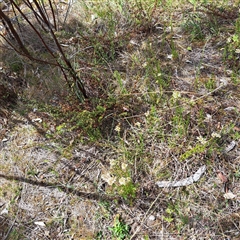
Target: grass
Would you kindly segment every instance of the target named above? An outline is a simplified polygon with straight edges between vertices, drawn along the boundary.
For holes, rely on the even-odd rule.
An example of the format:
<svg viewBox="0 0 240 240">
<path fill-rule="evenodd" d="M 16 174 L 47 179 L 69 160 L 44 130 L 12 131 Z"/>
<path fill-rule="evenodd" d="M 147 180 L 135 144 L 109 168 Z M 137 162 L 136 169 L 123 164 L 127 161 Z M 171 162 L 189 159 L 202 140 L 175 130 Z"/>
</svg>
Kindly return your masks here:
<svg viewBox="0 0 240 240">
<path fill-rule="evenodd" d="M 42 238 L 75 239 L 182 239 L 200 238 L 219 239 L 239 237 L 239 116 L 239 20 L 235 13 L 237 4 L 234 0 L 231 8 L 223 2 L 210 1 L 205 4 L 198 1 L 113 1 L 100 1 L 75 3 L 71 16 L 59 34 L 59 38 L 68 45 L 65 50 L 86 86 L 90 98 L 81 104 L 75 95 L 70 95 L 57 69 L 29 64 L 9 53 L 4 71 L 13 71 L 27 81 L 29 87 L 22 89 L 18 103 L 10 113 L 9 122 L 5 127 L 9 129 L 3 136 L 9 140 L 3 144 L 0 155 L 1 175 L 0 197 L 9 212 L 4 216 L 7 224 L 4 230 L 11 229 L 8 235 L 9 239 L 33 239 L 37 235 Z M 159 189 L 155 183 L 159 181 L 175 181 L 191 176 L 201 165 L 207 165 L 207 170 L 199 181 L 187 187 Z M 229 200 L 224 198 L 223 184 L 217 178 L 216 170 L 223 171 L 228 177 L 235 199 Z M 226 152 L 226 148 L 232 140 L 238 142 L 232 151 Z M 38 221 L 46 223 L 44 228 L 35 225 Z M 229 19 L 223 18 L 226 14 L 233 17 Z"/>
<path fill-rule="evenodd" d="M 116 216 L 114 220 L 114 226 L 109 228 L 113 235 L 113 237 L 114 237 L 120 240 L 125 239 L 128 237 L 129 237 L 129 233 L 130 227 L 123 222 L 123 221 L 119 219 L 119 216 Z"/>
</svg>

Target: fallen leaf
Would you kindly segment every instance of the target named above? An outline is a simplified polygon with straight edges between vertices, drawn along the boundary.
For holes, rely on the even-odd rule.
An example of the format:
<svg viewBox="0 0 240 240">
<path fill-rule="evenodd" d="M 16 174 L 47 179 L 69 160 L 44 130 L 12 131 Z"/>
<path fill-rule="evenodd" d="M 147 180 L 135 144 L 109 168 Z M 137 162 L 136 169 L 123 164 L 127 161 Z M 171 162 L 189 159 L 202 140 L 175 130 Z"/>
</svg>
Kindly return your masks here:
<svg viewBox="0 0 240 240">
<path fill-rule="evenodd" d="M 233 129 L 236 131 L 240 131 L 240 127 L 235 126 Z"/>
<path fill-rule="evenodd" d="M 155 183 L 161 188 L 170 187 L 176 187 L 187 186 L 194 183 L 198 181 L 206 170 L 206 166 L 204 164 L 203 166 L 199 168 L 197 172 L 196 172 L 191 176 L 178 181 L 161 181 Z"/>
<path fill-rule="evenodd" d="M 236 142 L 235 141 L 231 141 L 231 142 L 225 149 L 226 154 L 227 153 L 234 149 L 236 145 Z"/>
<path fill-rule="evenodd" d="M 216 171 L 217 173 L 217 177 L 223 182 L 221 183 L 225 183 L 228 182 L 228 178 L 220 171 Z"/>
<path fill-rule="evenodd" d="M 7 214 L 8 214 L 8 209 L 6 208 L 2 210 L 0 214 L 2 215 Z"/>
<path fill-rule="evenodd" d="M 231 192 L 230 191 L 228 192 L 223 195 L 225 199 L 233 199 L 237 196 L 235 195 Z"/>
</svg>

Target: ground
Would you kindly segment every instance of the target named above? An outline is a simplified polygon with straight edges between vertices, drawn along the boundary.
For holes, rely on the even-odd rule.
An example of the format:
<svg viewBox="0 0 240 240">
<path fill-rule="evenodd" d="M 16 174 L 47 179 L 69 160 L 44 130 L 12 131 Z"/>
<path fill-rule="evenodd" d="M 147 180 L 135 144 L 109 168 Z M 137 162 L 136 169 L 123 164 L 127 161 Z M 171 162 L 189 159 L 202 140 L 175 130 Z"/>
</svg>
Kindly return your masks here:
<svg viewBox="0 0 240 240">
<path fill-rule="evenodd" d="M 2 50 L 0 95 L 0 239 L 198 239 L 240 239 L 240 142 L 240 123 L 239 118 L 240 106 L 239 63 L 240 33 L 237 3 L 233 0 L 231 6 L 223 3 L 202 4 L 185 1 L 149 1 L 143 2 L 133 1 L 127 2 L 109 1 L 107 6 L 97 2 L 91 5 L 75 3 L 68 24 L 56 33 L 85 85 L 88 98 L 81 102 L 76 91 L 68 90 L 59 69 L 33 63 L 7 50 Z M 199 178 L 188 185 L 183 184 L 183 180 L 194 175 L 202 166 L 206 167 Z M 37 40 L 26 42 L 28 49 L 34 49 L 34 54 L 39 57 L 39 46 Z M 181 186 L 172 187 L 167 184 L 179 181 Z M 45 36 L 50 45 L 54 49 L 54 44 Z M 32 39 L 29 31 L 26 39 Z"/>
</svg>

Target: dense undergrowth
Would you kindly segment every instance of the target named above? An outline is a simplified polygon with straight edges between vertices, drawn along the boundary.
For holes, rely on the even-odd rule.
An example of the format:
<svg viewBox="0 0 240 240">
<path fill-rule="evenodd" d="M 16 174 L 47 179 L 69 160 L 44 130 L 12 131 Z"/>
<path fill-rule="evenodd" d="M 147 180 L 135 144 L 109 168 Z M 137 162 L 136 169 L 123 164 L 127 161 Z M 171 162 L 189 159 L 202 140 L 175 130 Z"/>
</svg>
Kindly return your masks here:
<svg viewBox="0 0 240 240">
<path fill-rule="evenodd" d="M 85 86 L 88 99 L 79 103 L 78 92 L 67 87 L 58 68 L 29 61 L 8 49 L 2 49 L 0 92 L 9 92 L 1 98 L 1 171 L 0 201 L 2 225 L 1 236 L 13 239 L 68 239 L 238 239 L 240 235 L 239 183 L 240 173 L 239 163 L 240 157 L 239 143 L 240 133 L 240 123 L 239 119 L 240 101 L 239 73 L 240 35 L 239 1 L 159 1 L 155 0 L 141 1 L 107 1 L 75 1 L 65 24 L 60 24 L 56 35 L 63 47 L 66 55 Z M 176 181 L 190 176 L 205 164 L 207 169 L 201 179 L 190 186 L 161 189 L 156 185 L 156 181 Z M 40 56 L 46 54 L 30 42 L 27 46 Z M 230 192 L 235 196 L 230 199 L 223 195 Z M 222 181 L 222 175 L 227 177 L 227 181 Z M 8 101 L 11 106 L 6 107 Z"/>
</svg>

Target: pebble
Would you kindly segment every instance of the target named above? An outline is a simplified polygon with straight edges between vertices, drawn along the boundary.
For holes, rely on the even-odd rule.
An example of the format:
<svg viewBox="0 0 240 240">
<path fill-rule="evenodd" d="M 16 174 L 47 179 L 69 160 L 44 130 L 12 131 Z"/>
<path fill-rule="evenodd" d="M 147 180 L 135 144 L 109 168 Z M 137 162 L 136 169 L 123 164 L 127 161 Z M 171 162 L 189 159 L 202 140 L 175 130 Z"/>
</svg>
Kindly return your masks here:
<svg viewBox="0 0 240 240">
<path fill-rule="evenodd" d="M 154 221 L 155 220 L 155 216 L 151 215 L 150 214 L 149 219 L 150 221 Z"/>
</svg>

